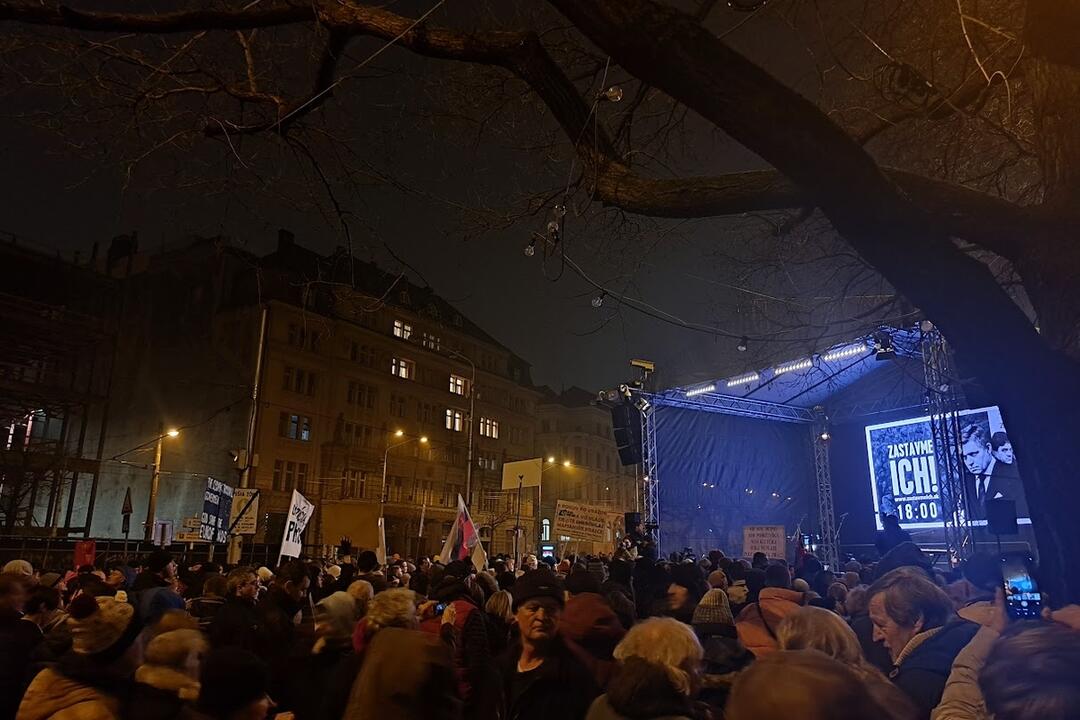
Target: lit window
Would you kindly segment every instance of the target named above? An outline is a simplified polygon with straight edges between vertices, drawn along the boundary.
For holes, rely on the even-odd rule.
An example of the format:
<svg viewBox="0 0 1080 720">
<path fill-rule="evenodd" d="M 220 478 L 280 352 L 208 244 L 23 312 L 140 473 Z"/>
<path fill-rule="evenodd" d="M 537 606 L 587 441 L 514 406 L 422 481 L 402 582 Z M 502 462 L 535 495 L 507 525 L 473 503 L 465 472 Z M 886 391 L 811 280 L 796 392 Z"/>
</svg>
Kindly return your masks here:
<svg viewBox="0 0 1080 720">
<path fill-rule="evenodd" d="M 401 320 L 395 320 L 394 322 L 393 333 L 395 337 L 406 340 L 410 339 L 412 335 L 412 325 Z"/>
<path fill-rule="evenodd" d="M 480 436 L 496 439 L 499 437 L 499 424 L 497 420 L 481 417 L 480 422 Z"/>
<path fill-rule="evenodd" d="M 424 331 L 422 334 L 422 344 L 424 348 L 435 350 L 441 350 L 441 340 L 439 337 Z"/>
<path fill-rule="evenodd" d="M 453 409 L 446 409 L 445 425 L 448 430 L 459 432 L 463 430 L 463 421 L 464 415 L 462 411 Z"/>
<path fill-rule="evenodd" d="M 309 417 L 296 414 L 283 413 L 279 414 L 279 435 L 291 439 L 305 441 L 310 441 L 311 437 L 311 421 Z"/>
<path fill-rule="evenodd" d="M 450 392 L 454 394 L 463 396 L 467 394 L 467 385 L 468 381 L 463 377 L 457 375 L 451 374 L 449 386 Z"/>
<path fill-rule="evenodd" d="M 395 357 L 392 358 L 391 369 L 392 374 L 403 379 L 413 379 L 415 375 L 415 363 L 410 360 Z"/>
</svg>

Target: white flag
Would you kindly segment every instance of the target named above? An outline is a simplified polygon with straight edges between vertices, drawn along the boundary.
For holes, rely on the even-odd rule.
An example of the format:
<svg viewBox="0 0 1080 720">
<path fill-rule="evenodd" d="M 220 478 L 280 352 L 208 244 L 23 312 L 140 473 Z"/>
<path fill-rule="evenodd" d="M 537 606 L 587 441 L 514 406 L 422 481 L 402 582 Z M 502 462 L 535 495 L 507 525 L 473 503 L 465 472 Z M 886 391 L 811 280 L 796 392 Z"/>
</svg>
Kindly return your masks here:
<svg viewBox="0 0 1080 720">
<path fill-rule="evenodd" d="M 290 508 L 286 520 L 279 559 L 279 564 L 282 557 L 298 558 L 302 553 L 302 535 L 313 513 L 314 505 L 297 491 L 293 490 Z"/>
</svg>

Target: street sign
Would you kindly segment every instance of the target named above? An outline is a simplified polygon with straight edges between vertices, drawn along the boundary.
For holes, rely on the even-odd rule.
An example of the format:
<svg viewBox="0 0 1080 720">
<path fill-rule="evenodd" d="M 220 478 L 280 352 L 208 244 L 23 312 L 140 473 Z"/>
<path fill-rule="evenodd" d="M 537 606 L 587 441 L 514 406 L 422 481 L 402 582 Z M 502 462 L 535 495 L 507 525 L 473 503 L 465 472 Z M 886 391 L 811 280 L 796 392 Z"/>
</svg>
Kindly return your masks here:
<svg viewBox="0 0 1080 720">
<path fill-rule="evenodd" d="M 124 514 L 122 517 L 122 532 L 126 535 L 130 533 L 130 514 Z"/>
<path fill-rule="evenodd" d="M 123 516 L 130 516 L 133 512 L 133 507 L 131 495 L 131 488 L 128 486 L 124 499 L 121 512 Z"/>
</svg>

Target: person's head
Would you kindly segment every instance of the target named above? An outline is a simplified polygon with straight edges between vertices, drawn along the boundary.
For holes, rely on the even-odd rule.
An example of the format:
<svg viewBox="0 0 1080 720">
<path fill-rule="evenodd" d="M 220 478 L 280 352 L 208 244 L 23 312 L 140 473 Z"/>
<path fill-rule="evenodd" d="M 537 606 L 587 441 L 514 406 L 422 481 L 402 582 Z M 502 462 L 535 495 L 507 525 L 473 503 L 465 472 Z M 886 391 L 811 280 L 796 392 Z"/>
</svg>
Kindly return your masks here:
<svg viewBox="0 0 1080 720">
<path fill-rule="evenodd" d="M 306 595 L 311 585 L 311 581 L 307 565 L 299 560 L 292 560 L 282 564 L 275 574 L 275 585 L 285 593 L 292 601 L 299 603 Z"/>
<path fill-rule="evenodd" d="M 991 439 L 991 445 L 992 453 L 997 460 L 1010 465 L 1014 462 L 1015 458 L 1012 446 L 1005 431 L 999 431 L 992 434 Z"/>
<path fill-rule="evenodd" d="M 272 582 L 274 578 L 274 573 L 268 568 L 264 566 L 260 566 L 255 572 L 260 583 L 264 586 L 269 586 Z"/>
<path fill-rule="evenodd" d="M 210 651 L 203 660 L 199 674 L 200 692 L 196 707 L 202 713 L 215 720 L 264 720 L 274 704 L 269 695 L 269 673 L 264 662 L 249 651 L 234 647 L 222 647 Z"/>
<path fill-rule="evenodd" d="M 746 580 L 749 602 L 757 602 L 760 592 L 765 586 L 766 578 L 766 574 L 764 570 L 757 568 L 753 568 L 747 571 Z"/>
<path fill-rule="evenodd" d="M 771 588 L 784 588 L 786 589 L 791 587 L 791 577 L 788 569 L 785 565 L 773 564 L 765 568 L 765 586 Z"/>
<path fill-rule="evenodd" d="M 134 660 L 131 651 L 141 629 L 132 605 L 107 597 L 95 597 L 81 593 L 69 603 L 67 624 L 72 640 L 72 650 L 75 654 L 92 657 L 97 665 L 109 665 L 125 660 Z"/>
<path fill-rule="evenodd" d="M 856 634 L 844 620 L 830 610 L 805 605 L 785 616 L 776 629 L 778 646 L 782 650 L 800 650 L 811 649 L 819 651 L 848 665 L 863 665 L 863 654 Z"/>
<path fill-rule="evenodd" d="M 5 572 L 0 575 L 0 611 L 19 613 L 24 612 L 27 599 L 27 592 L 28 578 L 21 574 Z"/>
<path fill-rule="evenodd" d="M 376 553 L 371 550 L 363 550 L 357 557 L 356 565 L 359 572 L 368 573 L 376 571 L 380 566 Z"/>
<path fill-rule="evenodd" d="M 565 580 L 565 589 L 571 595 L 576 595 L 584 593 L 592 593 L 599 594 L 601 591 L 601 582 L 595 575 L 589 572 L 583 567 L 579 565 L 574 570 Z"/>
<path fill-rule="evenodd" d="M 631 658 L 639 658 L 662 668 L 674 688 L 681 694 L 689 697 L 695 695 L 699 687 L 704 653 L 700 643 L 690 627 L 672 618 L 649 618 L 633 626 L 615 648 L 613 655 L 616 660 L 624 663 Z"/>
<path fill-rule="evenodd" d="M 203 633 L 194 629 L 178 629 L 156 635 L 147 644 L 144 654 L 144 664 L 137 673 L 136 680 L 148 665 L 172 669 L 194 679 L 198 678 L 201 661 L 208 648 L 208 643 Z"/>
<path fill-rule="evenodd" d="M 1058 624 L 1023 623 L 1012 627 L 993 645 L 979 676 L 979 683 L 987 708 L 995 720 L 1027 720 L 1032 717 L 1041 720 L 1074 720 L 1080 715 L 1080 632 Z"/>
<path fill-rule="evenodd" d="M 16 559 L 8 562 L 3 566 L 2 573 L 22 576 L 26 581 L 30 581 L 34 576 L 34 570 L 31 563 L 22 559 Z"/>
<path fill-rule="evenodd" d="M 722 569 L 717 569 L 710 573 L 707 578 L 707 581 L 710 588 L 726 590 L 728 586 L 728 579 L 726 574 Z"/>
<path fill-rule="evenodd" d="M 952 602 L 942 589 L 932 582 L 918 569 L 903 567 L 889 572 L 874 583 L 870 588 L 869 614 L 874 627 L 873 636 L 875 641 L 882 641 L 894 661 L 916 634 L 944 625 L 955 613 Z"/>
<path fill-rule="evenodd" d="M 974 554 L 963 563 L 962 568 L 963 577 L 975 587 L 984 592 L 994 592 L 1001 583 L 1001 562 L 988 552 L 979 552 Z"/>
<path fill-rule="evenodd" d="M 757 660 L 738 675 L 725 708 L 726 720 L 789 720 L 796 717 L 802 720 L 887 720 L 898 716 L 875 700 L 864 679 L 853 669 L 841 662 L 815 650 L 782 650 L 767 655 Z"/>
<path fill-rule="evenodd" d="M 764 569 L 768 564 L 768 556 L 763 552 L 758 551 L 753 554 L 751 563 L 752 567 Z"/>
<path fill-rule="evenodd" d="M 319 637 L 337 641 L 346 641 L 351 637 L 357 621 L 357 612 L 355 600 L 347 593 L 343 591 L 337 591 L 319 601 L 315 606 L 315 631 Z"/>
<path fill-rule="evenodd" d="M 884 514 L 882 520 L 884 528 L 900 529 L 900 522 L 898 516 L 894 514 Z"/>
<path fill-rule="evenodd" d="M 869 599 L 869 587 L 864 584 L 859 584 L 849 590 L 845 603 L 845 609 L 849 617 L 868 613 Z"/>
<path fill-rule="evenodd" d="M 394 588 L 378 593 L 371 601 L 367 614 L 367 623 L 369 631 L 373 632 L 386 627 L 396 627 L 410 629 L 418 629 L 419 623 L 417 615 L 416 596 L 413 591 L 402 588 Z"/>
<path fill-rule="evenodd" d="M 371 601 L 375 594 L 372 584 L 364 580 L 354 580 L 348 587 L 346 591 L 353 599 L 356 606 L 357 617 L 363 617 L 367 612 Z"/>
<path fill-rule="evenodd" d="M 507 622 L 513 621 L 514 615 L 512 608 L 513 600 L 511 593 L 505 590 L 499 590 L 492 594 L 485 606 L 485 610 L 488 614 Z"/>
<path fill-rule="evenodd" d="M 982 474 L 990 464 L 992 457 L 991 446 L 985 430 L 979 424 L 970 424 L 962 429 L 960 438 L 963 461 L 968 471 L 974 475 Z"/>
<path fill-rule="evenodd" d="M 223 598 L 226 596 L 228 582 L 226 576 L 219 574 L 212 574 L 205 579 L 203 586 L 203 595 L 208 597 Z"/>
<path fill-rule="evenodd" d="M 164 580 L 171 580 L 176 577 L 177 569 L 177 565 L 172 554 L 161 548 L 150 553 L 145 562 L 146 569 L 151 573 L 160 577 Z"/>
<path fill-rule="evenodd" d="M 106 584 L 112 588 L 118 590 L 126 588 L 128 579 L 126 574 L 121 566 L 114 566 L 109 570 L 105 580 Z"/>
<path fill-rule="evenodd" d="M 842 575 L 842 582 L 849 590 L 861 584 L 861 578 L 858 572 L 848 571 Z"/>
<path fill-rule="evenodd" d="M 667 594 L 669 608 L 673 610 L 690 607 L 696 604 L 709 588 L 701 569 L 696 563 L 681 563 L 671 568 L 671 580 Z"/>
<path fill-rule="evenodd" d="M 253 603 L 259 594 L 259 578 L 250 567 L 240 567 L 231 571 L 226 577 L 226 586 L 225 597 L 236 597 Z"/>
<path fill-rule="evenodd" d="M 840 582 L 835 582 L 828 586 L 826 597 L 830 598 L 838 603 L 845 603 L 848 593 L 848 586 Z"/>
<path fill-rule="evenodd" d="M 61 595 L 55 588 L 38 585 L 32 588 L 25 604 L 24 611 L 26 615 L 43 620 L 47 620 L 54 616 L 61 606 Z"/>
<path fill-rule="evenodd" d="M 513 601 L 512 608 L 522 642 L 535 647 L 544 647 L 556 636 L 564 604 L 564 589 L 556 577 L 548 571 L 529 572 L 515 583 L 512 590 Z"/>
<path fill-rule="evenodd" d="M 418 562 L 417 567 L 420 572 L 427 573 L 431 570 L 432 564 L 429 558 L 425 556 L 420 558 Z"/>
<path fill-rule="evenodd" d="M 538 566 L 538 560 L 535 554 L 527 554 L 523 559 L 523 568 L 530 571 L 536 570 Z"/>
</svg>

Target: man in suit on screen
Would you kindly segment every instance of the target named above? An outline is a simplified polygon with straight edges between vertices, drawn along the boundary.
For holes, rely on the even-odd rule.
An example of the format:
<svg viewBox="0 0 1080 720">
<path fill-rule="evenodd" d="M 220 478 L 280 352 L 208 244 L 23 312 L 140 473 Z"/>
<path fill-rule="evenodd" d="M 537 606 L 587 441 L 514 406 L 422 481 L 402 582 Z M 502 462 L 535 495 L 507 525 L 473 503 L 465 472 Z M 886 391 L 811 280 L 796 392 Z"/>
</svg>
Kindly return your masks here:
<svg viewBox="0 0 1080 720">
<path fill-rule="evenodd" d="M 1022 485 L 1016 464 L 1001 462 L 995 455 L 989 434 L 981 425 L 973 423 L 964 427 L 961 432 L 961 448 L 964 464 L 968 472 L 965 482 L 967 493 L 967 504 L 971 520 L 986 520 L 986 502 L 990 499 L 1003 498 L 1012 500 L 1016 502 L 1018 518 L 1028 516 Z"/>
</svg>

